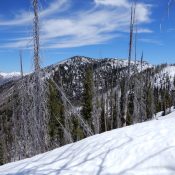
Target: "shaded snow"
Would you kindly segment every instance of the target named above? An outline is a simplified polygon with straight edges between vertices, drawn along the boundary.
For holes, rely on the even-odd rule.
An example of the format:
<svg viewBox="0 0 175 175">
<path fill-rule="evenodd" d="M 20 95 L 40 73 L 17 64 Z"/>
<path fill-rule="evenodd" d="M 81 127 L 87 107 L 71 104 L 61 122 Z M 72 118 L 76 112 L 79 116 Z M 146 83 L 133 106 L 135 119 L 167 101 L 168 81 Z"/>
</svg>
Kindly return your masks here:
<svg viewBox="0 0 175 175">
<path fill-rule="evenodd" d="M 1 85 L 8 82 L 12 80 L 18 79 L 20 77 L 20 73 L 18 72 L 14 72 L 8 73 L 0 72 L 0 85 Z"/>
<path fill-rule="evenodd" d="M 169 77 L 170 81 L 170 82 L 172 85 L 174 80 L 175 74 L 175 66 L 170 66 L 172 65 L 168 66 L 164 68 L 163 68 L 161 72 L 155 75 L 155 80 L 156 78 L 155 83 L 155 84 L 158 88 L 159 87 L 162 85 L 166 85 L 167 81 L 167 77 Z"/>
<path fill-rule="evenodd" d="M 104 58 L 106 59 L 108 64 L 110 64 L 113 68 L 113 66 L 116 67 L 121 67 L 119 68 L 123 67 L 127 67 L 128 65 L 128 60 L 126 59 L 110 58 Z M 134 66 L 136 63 L 136 65 L 138 72 L 141 72 L 141 70 L 143 71 L 149 68 L 151 68 L 154 66 L 146 62 L 143 62 L 142 67 L 141 69 L 141 63 L 140 61 L 136 61 L 135 63 L 135 61 L 131 61 L 131 65 Z"/>
<path fill-rule="evenodd" d="M 3 175 L 71 175 L 175 175 L 175 131 L 174 127 L 175 119 L 175 111 L 167 116 L 159 118 L 159 120 L 155 120 L 119 129 L 90 137 L 76 143 L 70 144 L 46 153 L 38 155 L 34 157 L 13 163 L 7 164 L 0 167 L 0 174 Z"/>
<path fill-rule="evenodd" d="M 164 68 L 161 72 L 163 74 L 167 74 L 171 77 L 169 78 L 174 78 L 175 74 L 175 66 L 168 66 Z"/>
<path fill-rule="evenodd" d="M 20 76 L 20 72 L 12 72 L 8 73 L 0 72 L 0 76 L 4 78 L 8 78 L 19 77 Z"/>
</svg>

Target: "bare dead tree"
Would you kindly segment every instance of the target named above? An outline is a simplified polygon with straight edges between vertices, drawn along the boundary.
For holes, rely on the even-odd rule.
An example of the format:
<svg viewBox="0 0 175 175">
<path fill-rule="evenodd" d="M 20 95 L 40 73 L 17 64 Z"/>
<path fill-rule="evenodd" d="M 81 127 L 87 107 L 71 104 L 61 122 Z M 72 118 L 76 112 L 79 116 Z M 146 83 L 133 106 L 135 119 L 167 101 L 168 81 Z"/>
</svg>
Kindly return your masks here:
<svg viewBox="0 0 175 175">
<path fill-rule="evenodd" d="M 120 128 L 121 126 L 120 115 L 121 117 L 121 106 L 120 102 L 121 98 L 121 91 L 120 78 L 119 67 L 120 69 L 119 62 L 118 60 L 117 62 L 117 71 L 116 80 L 117 78 L 116 83 L 115 98 L 115 113 L 114 122 L 115 120 L 114 124 L 114 128 Z"/>
<path fill-rule="evenodd" d="M 39 21 L 38 10 L 39 12 L 38 5 L 38 0 L 33 0 L 34 16 L 33 32 L 33 36 L 34 52 L 34 60 L 35 72 L 39 72 L 40 70 L 40 58 L 39 54 L 40 46 L 39 29 Z"/>
<path fill-rule="evenodd" d="M 41 86 L 40 85 L 40 52 L 39 54 L 40 49 L 39 34 L 39 24 L 38 7 L 38 0 L 33 0 L 34 17 L 33 24 L 33 36 L 34 58 L 33 56 L 34 64 L 34 79 L 35 84 L 34 95 L 34 100 L 35 114 L 39 116 L 40 106 L 41 101 L 40 96 L 41 91 L 40 90 Z"/>
<path fill-rule="evenodd" d="M 141 64 L 140 73 L 138 72 L 135 74 L 134 79 L 134 99 L 133 101 L 134 105 L 133 118 L 133 122 L 136 123 L 144 121 L 146 117 L 146 110 L 145 97 L 144 99 L 145 95 L 144 88 L 143 71 L 142 73 L 143 69 L 143 52 L 142 54 L 140 64 Z"/>
<path fill-rule="evenodd" d="M 23 77 L 24 77 L 23 68 L 23 62 L 22 51 L 21 49 L 19 53 L 20 59 L 20 65 L 21 79 L 21 86 L 19 92 L 21 93 L 19 93 L 21 105 L 21 117 L 24 121 L 25 119 L 25 92 L 26 94 L 25 87 L 25 83 Z M 25 122 L 23 126 L 24 132 L 25 135 L 26 133 L 26 131 Z"/>
<path fill-rule="evenodd" d="M 22 79 L 24 75 L 23 72 L 23 62 L 22 51 L 21 49 L 19 54 L 20 56 L 20 67 L 21 77 Z"/>
<path fill-rule="evenodd" d="M 140 86 L 140 113 L 141 117 L 140 115 L 141 119 L 141 122 L 143 122 L 146 115 L 145 112 L 146 111 L 145 108 L 146 108 L 144 103 L 144 99 L 143 94 L 144 96 L 143 91 L 143 82 L 142 84 L 143 80 L 142 72 L 143 70 L 143 53 L 142 51 L 141 60 L 141 66 L 140 79 L 140 83 L 141 81 Z"/>
<path fill-rule="evenodd" d="M 34 57 L 33 56 L 34 64 L 34 91 L 33 95 L 34 109 L 34 115 L 37 119 L 38 118 L 40 117 L 41 99 L 41 94 L 40 77 L 40 66 L 39 61 L 40 57 L 39 52 L 40 48 L 39 37 L 39 24 L 38 7 L 38 0 L 33 0 L 34 20 L 33 18 L 33 41 Z"/>
<path fill-rule="evenodd" d="M 34 66 L 35 70 L 34 75 L 34 88 L 33 97 L 34 115 L 36 122 L 37 129 L 36 132 L 37 137 L 40 137 L 40 134 L 38 130 L 41 130 L 41 125 L 43 125 L 44 116 L 48 115 L 49 116 L 47 109 L 47 102 L 45 86 L 46 87 L 48 86 L 44 84 L 44 81 L 42 77 L 42 73 L 40 63 L 40 48 L 39 27 L 39 18 L 38 11 L 39 13 L 38 4 L 38 0 L 33 0 L 34 16 L 33 34 L 34 50 Z M 86 136 L 90 136 L 93 135 L 93 131 L 83 119 L 78 111 L 71 103 L 67 97 L 66 96 L 64 91 L 62 87 L 54 83 L 54 84 L 61 95 L 63 103 L 64 106 L 66 110 L 65 111 L 64 125 L 58 121 L 64 133 L 65 140 L 69 143 L 73 141 L 73 140 L 70 133 L 71 133 L 70 125 L 71 115 L 72 113 L 80 122 L 80 124 L 83 129 Z M 42 140 L 39 138 L 40 139 L 38 144 L 40 144 Z"/>
<path fill-rule="evenodd" d="M 92 90 L 94 97 L 92 101 L 94 102 L 92 102 L 93 104 L 92 119 L 92 120 L 94 131 L 95 134 L 99 134 L 100 130 L 99 119 L 100 119 L 99 114 L 99 99 L 98 101 L 99 89 L 98 74 L 98 69 L 97 67 L 97 72 L 94 72 L 93 74 L 94 80 L 92 84 Z M 95 81 L 97 85 L 95 88 L 95 85 L 94 81 Z"/>
<path fill-rule="evenodd" d="M 48 142 L 47 133 L 47 129 L 48 125 L 47 124 L 48 120 L 47 119 L 48 115 L 47 100 L 47 94 L 48 88 L 45 82 L 44 75 L 44 71 L 41 70 L 40 61 L 40 39 L 39 20 L 39 13 L 38 0 L 32 0 L 34 17 L 33 22 L 33 48 L 34 54 L 33 58 L 34 66 L 34 72 L 32 76 L 32 86 L 29 87 L 29 93 L 32 98 L 32 101 L 31 114 L 33 117 L 35 123 L 33 127 L 35 134 L 37 139 L 36 140 L 35 147 L 39 146 L 40 148 L 39 152 L 44 152 L 47 144 Z"/>
<path fill-rule="evenodd" d="M 122 126 L 126 126 L 126 122 L 128 109 L 128 105 L 129 89 L 129 85 L 131 74 L 131 59 L 132 55 L 133 41 L 133 35 L 135 20 L 136 5 L 136 1 L 134 1 L 133 3 L 132 1 L 131 8 L 130 28 L 130 32 L 129 49 L 128 62 L 128 66 L 127 75 L 125 79 L 124 91 L 123 104 L 123 113 L 122 122 Z"/>
<path fill-rule="evenodd" d="M 62 87 L 58 86 L 56 82 L 52 79 L 54 85 L 59 92 L 60 92 L 62 99 L 63 102 L 65 107 L 65 110 L 69 109 L 71 110 L 66 112 L 68 113 L 72 113 L 74 116 L 75 117 L 80 121 L 80 124 L 83 129 L 83 131 L 86 136 L 90 136 L 94 135 L 92 128 L 91 128 L 87 122 L 85 122 L 85 121 L 81 115 L 78 109 L 76 109 L 76 107 L 72 105 L 71 101 L 69 100 L 65 94 L 65 93 Z"/>
</svg>

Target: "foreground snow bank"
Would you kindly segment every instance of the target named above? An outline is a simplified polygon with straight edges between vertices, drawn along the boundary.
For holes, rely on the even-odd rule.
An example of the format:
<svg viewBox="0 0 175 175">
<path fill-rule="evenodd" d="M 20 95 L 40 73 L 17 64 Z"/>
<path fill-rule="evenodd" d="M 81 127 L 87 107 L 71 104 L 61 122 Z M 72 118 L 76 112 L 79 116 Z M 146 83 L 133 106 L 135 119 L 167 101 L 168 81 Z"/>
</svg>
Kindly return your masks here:
<svg viewBox="0 0 175 175">
<path fill-rule="evenodd" d="M 115 130 L 98 135 L 93 136 L 78 142 L 54 150 L 34 157 L 13 163 L 7 164 L 0 167 L 0 174 L 3 175 L 71 175 L 175 175 L 175 112 L 174 112 L 164 117 L 158 119 L 160 120 L 155 120 Z"/>
</svg>

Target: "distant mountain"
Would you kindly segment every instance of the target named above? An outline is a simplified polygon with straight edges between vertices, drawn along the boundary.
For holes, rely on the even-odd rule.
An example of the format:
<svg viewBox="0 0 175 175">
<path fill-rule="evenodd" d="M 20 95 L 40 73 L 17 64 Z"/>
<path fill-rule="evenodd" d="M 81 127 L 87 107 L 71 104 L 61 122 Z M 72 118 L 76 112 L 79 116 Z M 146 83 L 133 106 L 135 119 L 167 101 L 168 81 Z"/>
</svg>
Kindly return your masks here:
<svg viewBox="0 0 175 175">
<path fill-rule="evenodd" d="M 12 80 L 16 80 L 20 78 L 20 73 L 18 72 L 14 72 L 8 73 L 0 72 L 0 87 L 3 83 L 4 84 Z"/>
<path fill-rule="evenodd" d="M 73 58 L 67 59 L 56 64 L 54 64 L 48 67 L 48 68 L 52 68 L 56 67 L 60 65 L 71 66 L 76 65 L 77 67 L 82 65 L 91 64 L 99 64 L 98 68 L 99 67 L 107 65 L 111 67 L 127 67 L 128 65 L 128 61 L 127 59 L 113 58 L 102 58 L 96 59 L 88 57 L 80 56 L 74 56 Z M 142 66 L 142 70 L 153 67 L 154 66 L 145 61 L 143 61 Z M 141 68 L 141 63 L 140 61 L 136 61 L 136 65 L 138 69 L 139 72 Z M 135 65 L 135 61 L 131 61 L 131 64 L 132 66 Z M 66 67 L 65 68 L 66 70 Z"/>
<path fill-rule="evenodd" d="M 33 74 L 29 74 L 22 80 L 19 73 L 5 74 L 1 73 L 2 79 L 0 89 L 0 120 L 2 124 L 0 130 L 0 164 L 14 161 L 33 156 L 64 145 L 68 143 L 77 141 L 89 136 L 83 127 L 81 120 L 76 118 L 78 114 L 82 114 L 82 108 L 85 103 L 85 89 L 89 82 L 93 81 L 89 90 L 93 111 L 90 112 L 92 116 L 98 117 L 100 123 L 98 123 L 99 131 L 94 130 L 95 126 L 96 118 L 86 122 L 91 124 L 94 133 L 99 133 L 116 128 L 122 127 L 122 119 L 124 84 L 126 79 L 128 68 L 128 60 L 113 58 L 95 59 L 82 56 L 75 56 L 42 69 L 41 74 L 42 82 L 46 83 L 43 89 L 47 92 L 47 98 L 41 102 L 46 103 L 44 107 L 48 110 L 47 115 L 39 116 L 35 115 L 33 99 L 35 98 L 34 92 L 35 86 Z M 173 66 L 164 65 L 154 66 L 146 62 L 141 63 L 140 61 L 135 62 L 131 61 L 131 77 L 129 95 L 129 109 L 127 117 L 127 125 L 132 124 L 135 113 L 141 111 L 144 117 L 135 122 L 150 120 L 155 112 L 164 111 L 166 114 L 166 109 L 173 104 L 173 93 L 170 87 L 166 86 L 160 90 L 155 88 L 156 82 L 161 84 L 164 74 L 168 70 L 174 70 Z M 164 85 L 169 85 L 170 83 L 173 88 L 173 84 L 168 82 L 173 80 L 172 71 L 168 71 Z M 89 67 L 91 70 L 87 81 L 87 75 Z M 144 106 L 142 110 L 138 109 L 142 105 Z M 65 93 L 61 94 L 60 88 Z M 133 106 L 137 104 L 137 110 Z M 65 102 L 65 95 L 67 99 Z"/>
<path fill-rule="evenodd" d="M 60 81 L 59 77 L 60 77 L 62 81 L 62 85 L 66 93 L 70 98 L 72 100 L 76 102 L 80 100 L 81 100 L 82 96 L 83 88 L 83 83 L 86 70 L 86 69 L 90 64 L 93 68 L 94 74 L 99 74 L 97 75 L 101 78 L 98 78 L 99 89 L 102 90 L 107 91 L 107 87 L 104 85 L 104 81 L 111 85 L 111 76 L 113 76 L 113 79 L 117 79 L 117 72 L 121 75 L 120 79 L 126 73 L 128 65 L 128 60 L 126 59 L 111 58 L 95 59 L 87 57 L 81 56 L 75 56 L 71 58 L 52 65 L 45 68 L 45 72 L 47 72 L 46 76 L 49 76 L 54 77 L 57 82 Z M 145 69 L 153 68 L 153 65 L 149 64 L 148 62 L 144 61 L 142 64 L 142 71 L 147 70 Z M 141 70 L 141 62 L 137 60 L 136 65 L 137 71 L 140 72 Z M 134 73 L 135 63 L 134 61 L 131 61 L 131 73 Z M 96 84 L 97 82 L 97 77 L 94 76 L 94 80 Z"/>
<path fill-rule="evenodd" d="M 45 68 L 46 71 L 47 69 L 48 75 L 51 75 L 53 70 L 57 70 L 59 66 L 64 66 L 65 71 L 71 68 L 72 67 L 74 67 L 74 69 L 78 68 L 84 65 L 91 64 L 98 64 L 98 67 L 104 66 L 108 65 L 108 68 L 117 67 L 121 68 L 123 67 L 127 67 L 128 63 L 128 60 L 126 59 L 111 58 L 95 59 L 87 57 L 81 56 L 74 56 L 73 58 L 67 59 L 56 64 L 54 64 Z M 20 72 L 10 72 L 8 73 L 4 72 L 0 72 L 0 86 L 12 80 L 15 80 L 19 79 L 21 75 Z M 147 69 L 152 67 L 152 65 L 146 62 L 143 62 L 142 69 L 143 70 Z M 141 69 L 141 65 L 140 61 L 137 61 L 136 63 L 137 67 L 138 71 L 142 70 Z M 131 61 L 131 65 L 134 65 L 135 63 L 134 61 Z"/>
<path fill-rule="evenodd" d="M 171 87 L 172 88 L 174 88 L 173 84 L 175 83 L 175 65 L 163 65 L 160 71 L 159 70 L 157 74 L 155 74 L 155 86 L 160 87 L 162 86 L 163 87 L 167 85 L 167 81 L 170 81 Z"/>
<path fill-rule="evenodd" d="M 31 158 L 4 165 L 0 167 L 0 174 L 5 175 L 51 175 L 51 174 L 56 175 L 101 175 L 99 174 L 108 175 L 127 175 L 132 174 L 139 175 L 143 174 L 148 175 L 168 175 L 175 174 L 175 166 L 174 162 L 175 152 L 174 139 L 175 131 L 174 127 L 175 119 L 175 112 L 173 112 L 166 116 L 146 122 L 115 130 L 96 135 L 82 140 L 78 142 L 70 144 L 36 156 Z"/>
</svg>

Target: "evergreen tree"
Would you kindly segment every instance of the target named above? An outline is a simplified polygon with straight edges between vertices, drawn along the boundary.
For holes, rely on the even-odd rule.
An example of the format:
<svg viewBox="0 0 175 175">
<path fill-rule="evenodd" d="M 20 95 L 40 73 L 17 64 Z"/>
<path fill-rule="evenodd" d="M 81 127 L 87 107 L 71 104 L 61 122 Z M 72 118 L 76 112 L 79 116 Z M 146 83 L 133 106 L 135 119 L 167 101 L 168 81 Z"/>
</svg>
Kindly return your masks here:
<svg viewBox="0 0 175 175">
<path fill-rule="evenodd" d="M 155 113 L 160 112 L 162 110 L 161 107 L 160 93 L 160 91 L 159 87 L 154 87 L 154 97 L 155 109 Z"/>
<path fill-rule="evenodd" d="M 106 123 L 105 110 L 105 102 L 103 94 L 102 93 L 101 104 L 101 113 L 100 117 L 101 121 L 100 119 L 101 123 L 101 127 L 99 128 L 101 128 L 101 132 L 105 132 L 106 130 Z"/>
<path fill-rule="evenodd" d="M 134 96 L 133 91 L 131 88 L 130 90 L 129 93 L 130 91 L 128 98 L 128 108 L 126 121 L 126 125 L 128 126 L 132 124 L 133 122 L 132 114 L 133 114 L 134 105 L 133 100 L 134 102 Z"/>
<path fill-rule="evenodd" d="M 3 165 L 4 163 L 3 154 L 3 150 L 2 143 L 0 143 L 0 165 Z"/>
<path fill-rule="evenodd" d="M 61 146 L 64 143 L 63 138 L 63 130 L 62 126 L 64 126 L 64 107 L 59 97 L 59 94 L 56 88 L 52 82 L 50 80 L 49 84 L 49 88 L 50 92 L 49 97 L 49 107 L 50 111 L 49 128 L 49 134 L 53 145 L 50 146 L 54 146 L 54 144 L 59 142 Z"/>
<path fill-rule="evenodd" d="M 142 76 L 143 78 L 143 73 L 139 73 L 135 75 L 134 80 L 134 86 L 133 90 L 134 94 L 133 105 L 134 106 L 133 113 L 133 122 L 136 123 L 144 121 L 146 118 L 146 106 L 145 102 L 146 104 L 144 97 L 145 96 L 143 79 Z"/>
<path fill-rule="evenodd" d="M 78 141 L 84 138 L 85 138 L 83 131 L 80 125 L 80 123 L 78 119 L 76 117 L 72 116 L 71 118 L 72 118 L 73 129 L 72 130 L 73 139 L 74 141 Z"/>
<path fill-rule="evenodd" d="M 82 115 L 84 118 L 92 128 L 92 120 L 93 104 L 93 71 L 91 66 L 88 66 L 88 67 L 85 74 L 84 85 L 83 100 Z"/>
<path fill-rule="evenodd" d="M 146 119 L 151 119 L 153 116 L 155 112 L 154 95 L 153 97 L 154 93 L 154 89 L 152 79 L 151 73 L 152 75 L 152 71 L 151 69 L 146 71 L 145 84 L 144 92 L 145 96 L 146 110 Z"/>
<path fill-rule="evenodd" d="M 121 122 L 120 118 L 121 112 L 120 102 L 121 98 L 121 91 L 119 85 L 117 85 L 114 98 L 114 106 L 113 111 L 114 119 L 113 128 L 117 128 L 121 127 Z"/>
<path fill-rule="evenodd" d="M 175 77 L 174 75 L 173 82 L 172 95 L 172 104 L 174 107 L 175 109 Z"/>
<path fill-rule="evenodd" d="M 153 116 L 155 112 L 154 113 L 155 109 L 154 106 L 153 91 L 153 87 L 150 85 L 147 90 L 146 95 L 146 107 L 147 119 L 151 119 Z"/>
</svg>

